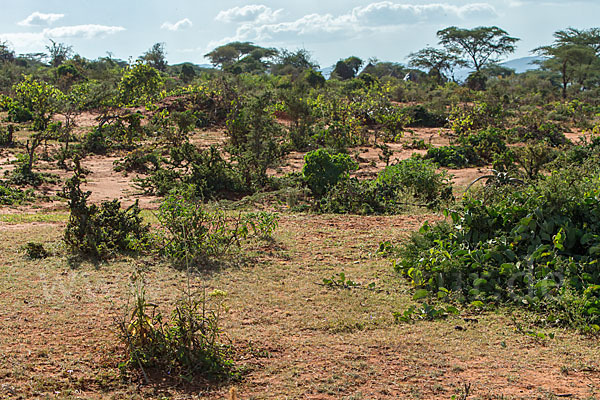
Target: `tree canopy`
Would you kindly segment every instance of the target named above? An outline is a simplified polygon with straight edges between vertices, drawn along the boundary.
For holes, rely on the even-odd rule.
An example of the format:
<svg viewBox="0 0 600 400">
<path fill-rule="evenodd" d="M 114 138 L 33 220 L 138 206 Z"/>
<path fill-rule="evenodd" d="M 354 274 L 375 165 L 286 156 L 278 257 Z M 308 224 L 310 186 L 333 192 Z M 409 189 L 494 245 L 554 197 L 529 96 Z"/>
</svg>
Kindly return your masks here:
<svg viewBox="0 0 600 400">
<path fill-rule="evenodd" d="M 485 65 L 498 62 L 500 58 L 515 51 L 515 43 L 521 39 L 509 36 L 507 32 L 495 26 L 489 27 L 478 27 L 471 29 L 465 29 L 452 26 L 436 32 L 440 40 L 439 43 L 450 53 L 454 55 L 468 66 L 479 72 Z"/>
</svg>

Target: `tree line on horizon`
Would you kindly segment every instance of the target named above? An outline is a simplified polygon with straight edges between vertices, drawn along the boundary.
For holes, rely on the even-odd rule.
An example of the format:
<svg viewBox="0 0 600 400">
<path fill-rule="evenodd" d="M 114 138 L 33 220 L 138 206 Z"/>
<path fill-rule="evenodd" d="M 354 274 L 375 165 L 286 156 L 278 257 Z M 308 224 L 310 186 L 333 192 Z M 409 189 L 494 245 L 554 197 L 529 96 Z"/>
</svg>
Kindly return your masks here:
<svg viewBox="0 0 600 400">
<path fill-rule="evenodd" d="M 505 77 L 515 72 L 498 64 L 501 59 L 514 52 L 519 38 L 510 36 L 506 31 L 495 26 L 467 29 L 451 26 L 437 32 L 439 47 L 427 47 L 409 55 L 408 66 L 393 62 L 380 62 L 375 57 L 366 61 L 356 56 L 351 56 L 338 60 L 333 69 L 329 79 L 346 80 L 355 78 L 359 75 L 369 75 L 378 78 L 386 77 L 403 78 L 409 74 L 411 80 L 426 81 L 435 84 L 457 81 L 455 73 L 458 68 L 467 68 L 472 70 L 464 83 L 471 89 L 482 90 L 490 77 Z M 68 87 L 74 82 L 102 77 L 102 71 L 126 68 L 130 63 L 112 57 L 111 53 L 96 60 L 88 60 L 74 53 L 72 46 L 51 40 L 45 52 L 16 55 L 7 42 L 0 42 L 0 63 L 2 70 L 0 77 L 0 92 L 7 92 L 22 74 L 30 74 L 48 68 L 55 69 L 52 76 L 45 77 L 62 88 Z M 548 73 L 565 98 L 569 87 L 575 86 L 581 90 L 597 87 L 600 82 L 600 28 L 580 29 L 569 28 L 555 32 L 553 43 L 533 49 L 532 53 L 541 57 L 537 62 L 541 70 Z M 304 74 L 314 84 L 324 79 L 319 69 L 319 64 L 306 49 L 291 50 L 262 47 L 250 42 L 232 42 L 217 47 L 205 55 L 216 69 L 235 75 L 246 74 L 269 74 L 277 76 L 290 76 L 295 79 Z M 172 66 L 167 65 L 165 43 L 156 43 L 136 60 L 188 84 L 205 69 L 188 62 Z"/>
</svg>

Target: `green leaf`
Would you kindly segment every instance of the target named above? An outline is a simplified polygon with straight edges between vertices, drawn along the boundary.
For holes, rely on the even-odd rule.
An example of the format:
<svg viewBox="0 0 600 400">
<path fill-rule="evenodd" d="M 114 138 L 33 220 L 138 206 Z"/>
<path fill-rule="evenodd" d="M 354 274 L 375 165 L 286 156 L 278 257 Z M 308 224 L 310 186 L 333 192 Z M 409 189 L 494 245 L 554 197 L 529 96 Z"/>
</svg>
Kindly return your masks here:
<svg viewBox="0 0 600 400">
<path fill-rule="evenodd" d="M 413 300 L 419 300 L 425 298 L 429 296 L 429 291 L 425 289 L 418 289 L 413 296 Z"/>
</svg>

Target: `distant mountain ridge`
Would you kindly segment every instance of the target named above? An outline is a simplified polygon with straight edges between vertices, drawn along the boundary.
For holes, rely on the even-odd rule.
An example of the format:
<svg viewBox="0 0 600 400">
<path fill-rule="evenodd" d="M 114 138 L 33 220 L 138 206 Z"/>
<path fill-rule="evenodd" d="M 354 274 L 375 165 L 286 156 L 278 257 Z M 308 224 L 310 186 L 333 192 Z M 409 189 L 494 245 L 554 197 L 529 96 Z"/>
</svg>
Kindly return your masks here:
<svg viewBox="0 0 600 400">
<path fill-rule="evenodd" d="M 533 62 L 544 60 L 543 58 L 534 56 L 529 56 L 507 61 L 499 64 L 502 66 L 508 68 L 514 69 L 516 73 L 523 73 L 530 70 L 535 70 L 541 67 Z"/>
</svg>

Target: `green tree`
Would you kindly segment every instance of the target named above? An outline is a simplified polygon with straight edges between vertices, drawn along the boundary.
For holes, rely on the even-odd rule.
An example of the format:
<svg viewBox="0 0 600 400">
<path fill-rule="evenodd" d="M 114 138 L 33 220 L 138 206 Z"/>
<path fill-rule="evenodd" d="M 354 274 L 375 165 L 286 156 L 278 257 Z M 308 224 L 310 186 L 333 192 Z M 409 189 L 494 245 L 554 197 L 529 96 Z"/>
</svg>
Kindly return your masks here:
<svg viewBox="0 0 600 400">
<path fill-rule="evenodd" d="M 32 113 L 33 119 L 33 132 L 27 141 L 26 146 L 27 154 L 28 158 L 22 167 L 21 172 L 27 175 L 31 175 L 35 158 L 35 151 L 43 142 L 52 138 L 56 135 L 59 124 L 51 124 L 52 117 L 59 109 L 64 96 L 60 90 L 49 84 L 43 81 L 34 79 L 31 75 L 26 75 L 22 81 L 12 87 L 15 94 L 15 100 L 23 107 L 27 109 Z"/>
<path fill-rule="evenodd" d="M 58 43 L 50 39 L 51 45 L 45 47 L 48 51 L 50 58 L 50 63 L 52 67 L 57 67 L 70 58 L 73 53 L 72 46 L 67 45 L 63 43 Z"/>
<path fill-rule="evenodd" d="M 332 73 L 332 77 L 336 77 L 342 80 L 352 79 L 357 75 L 360 68 L 363 64 L 363 62 L 359 57 L 352 56 L 342 60 L 338 61 Z"/>
<path fill-rule="evenodd" d="M 0 41 L 0 63 L 11 62 L 15 60 L 15 54 L 13 50 L 11 49 L 6 41 Z"/>
<path fill-rule="evenodd" d="M 502 57 L 515 51 L 515 43 L 520 39 L 509 36 L 507 32 L 495 26 L 489 27 L 478 27 L 471 29 L 464 29 L 453 26 L 444 29 L 437 32 L 439 42 L 449 53 L 454 55 L 468 66 L 478 72 L 487 64 L 496 63 Z"/>
<path fill-rule="evenodd" d="M 232 42 L 218 47 L 205 55 L 211 62 L 214 66 L 218 66 L 222 69 L 235 73 L 248 72 L 263 72 L 268 68 L 268 64 L 264 59 L 269 59 L 277 55 L 277 50 L 269 48 L 265 48 L 255 45 L 250 42 Z"/>
<path fill-rule="evenodd" d="M 188 63 L 186 63 L 182 65 L 180 75 L 179 75 L 181 80 L 186 84 L 190 83 L 196 76 L 196 73 L 193 67 L 193 66 Z"/>
<path fill-rule="evenodd" d="M 577 81 L 582 86 L 588 77 L 600 74 L 600 61 L 591 47 L 583 45 L 573 44 L 558 44 L 538 48 L 533 51 L 547 58 L 541 62 L 542 68 L 559 73 L 561 78 L 562 93 L 562 97 L 566 99 L 568 94 L 567 90 L 570 84 Z"/>
<path fill-rule="evenodd" d="M 273 64 L 270 71 L 275 75 L 292 75 L 293 77 L 297 77 L 305 71 L 310 69 L 317 70 L 319 66 L 312 58 L 309 51 L 305 49 L 300 49 L 294 52 L 292 52 L 284 49 L 279 52 L 277 59 Z"/>
<path fill-rule="evenodd" d="M 167 67 L 166 54 L 165 47 L 165 43 L 156 43 L 140 57 L 140 60 L 144 62 L 151 67 L 159 71 L 164 72 Z"/>
<path fill-rule="evenodd" d="M 138 62 L 132 66 L 127 67 L 118 85 L 119 97 L 120 102 L 125 105 L 136 104 L 142 104 L 146 102 L 155 100 L 159 96 L 160 92 L 164 85 L 163 79 L 158 71 L 149 65 Z"/>
<path fill-rule="evenodd" d="M 430 76 L 435 80 L 440 83 L 448 81 L 450 79 L 455 80 L 453 74 L 454 68 L 458 66 L 465 66 L 465 62 L 459 59 L 457 55 L 445 50 L 428 47 L 409 55 L 409 66 L 416 68 L 420 68 L 427 69 Z"/>
</svg>

